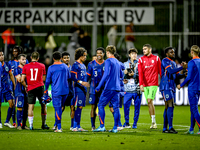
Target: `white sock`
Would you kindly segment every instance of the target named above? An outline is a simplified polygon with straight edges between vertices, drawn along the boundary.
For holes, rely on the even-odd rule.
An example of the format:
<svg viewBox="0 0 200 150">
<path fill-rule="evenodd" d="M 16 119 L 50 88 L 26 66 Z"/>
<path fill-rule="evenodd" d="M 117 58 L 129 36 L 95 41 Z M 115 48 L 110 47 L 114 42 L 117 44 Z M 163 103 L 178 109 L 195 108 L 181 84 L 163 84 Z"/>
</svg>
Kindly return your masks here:
<svg viewBox="0 0 200 150">
<path fill-rule="evenodd" d="M 33 127 L 33 116 L 28 116 L 28 119 L 30 127 Z"/>
<path fill-rule="evenodd" d="M 156 123 L 155 116 L 156 115 L 151 115 L 151 117 L 152 123 Z"/>
</svg>

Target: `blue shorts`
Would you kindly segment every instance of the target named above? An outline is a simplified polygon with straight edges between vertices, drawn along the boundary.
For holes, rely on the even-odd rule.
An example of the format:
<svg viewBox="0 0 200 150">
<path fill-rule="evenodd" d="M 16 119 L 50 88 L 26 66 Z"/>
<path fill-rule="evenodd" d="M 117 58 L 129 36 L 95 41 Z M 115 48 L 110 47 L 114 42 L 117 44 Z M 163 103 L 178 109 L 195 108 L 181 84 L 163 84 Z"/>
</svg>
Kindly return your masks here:
<svg viewBox="0 0 200 150">
<path fill-rule="evenodd" d="M 112 106 L 115 110 L 115 108 L 119 108 L 119 107 L 120 92 L 119 91 L 109 90 L 103 90 L 102 94 L 101 94 L 99 102 L 98 107 L 102 106 L 105 107 L 108 103 L 109 101 L 110 103 L 109 107 L 110 106 Z"/>
<path fill-rule="evenodd" d="M 71 93 L 70 93 L 67 98 L 65 102 L 64 106 L 69 106 L 73 105 L 73 100 L 74 102 L 73 98 L 74 100 L 74 95 Z"/>
<path fill-rule="evenodd" d="M 161 93 L 164 99 L 164 101 L 168 101 L 172 99 L 174 99 L 175 102 L 175 93 L 171 90 L 163 90 L 165 91 L 161 91 Z"/>
<path fill-rule="evenodd" d="M 13 100 L 14 99 L 13 92 L 12 91 L 8 91 L 4 93 L 1 93 L 1 102 L 4 102 L 4 99 L 6 103 L 8 100 Z"/>
<path fill-rule="evenodd" d="M 188 96 L 190 105 L 198 105 L 198 104 L 200 93 L 199 91 L 195 91 L 191 89 L 188 89 Z"/>
<path fill-rule="evenodd" d="M 86 94 L 82 92 L 80 93 L 75 93 L 75 105 L 73 106 L 85 106 L 86 96 Z"/>
<path fill-rule="evenodd" d="M 101 95 L 101 91 L 99 94 L 99 92 L 95 94 L 90 94 L 89 97 L 89 104 L 92 104 L 93 105 L 98 103 Z"/>
<path fill-rule="evenodd" d="M 24 106 L 24 97 L 22 96 L 17 96 L 19 97 L 15 97 L 16 102 L 15 100 L 15 106 L 19 108 L 23 108 Z"/>
<path fill-rule="evenodd" d="M 54 107 L 60 107 L 64 106 L 65 102 L 67 98 L 68 94 L 66 95 L 52 96 L 52 102 Z"/>
</svg>

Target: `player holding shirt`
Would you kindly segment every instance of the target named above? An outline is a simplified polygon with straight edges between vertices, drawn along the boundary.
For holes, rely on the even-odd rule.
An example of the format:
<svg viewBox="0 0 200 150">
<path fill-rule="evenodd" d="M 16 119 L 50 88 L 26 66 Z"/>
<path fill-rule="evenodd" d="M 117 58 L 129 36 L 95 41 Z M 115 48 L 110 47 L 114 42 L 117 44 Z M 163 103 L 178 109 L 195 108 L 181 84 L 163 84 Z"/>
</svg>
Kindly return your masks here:
<svg viewBox="0 0 200 150">
<path fill-rule="evenodd" d="M 161 78 L 161 62 L 159 57 L 152 54 L 152 48 L 150 44 L 145 44 L 143 47 L 143 54 L 145 55 L 140 58 L 139 59 L 138 64 L 139 78 L 140 90 L 145 93 L 144 94 L 148 104 L 149 109 L 149 113 L 152 121 L 152 126 L 151 124 L 150 128 L 153 129 L 157 128 L 155 116 L 155 108 L 153 103 L 154 97 L 155 99 L 156 92 L 158 88 L 158 75 L 159 73 Z"/>
<path fill-rule="evenodd" d="M 103 89 L 103 86 L 100 91 L 101 92 L 96 93 L 95 90 L 95 89 L 98 85 L 102 77 L 103 76 L 105 63 L 104 62 L 104 56 L 105 52 L 104 48 L 100 47 L 96 49 L 96 51 L 97 59 L 92 61 L 88 64 L 87 75 L 87 82 L 91 77 L 90 88 L 89 94 L 90 94 L 89 98 L 89 102 L 91 105 L 91 120 L 92 132 L 95 128 L 95 124 L 96 114 L 97 104 L 99 101 L 99 99 Z"/>
<path fill-rule="evenodd" d="M 39 59 L 39 53 L 37 52 L 33 52 L 31 55 L 31 62 L 23 67 L 22 76 L 22 84 L 26 89 L 28 92 L 28 117 L 30 128 L 30 130 L 33 130 L 33 120 L 34 116 L 33 115 L 34 105 L 36 102 L 36 97 L 38 98 L 41 105 L 41 109 L 42 127 L 40 128 L 45 129 L 49 129 L 45 122 L 46 120 L 46 105 L 44 104 L 42 104 L 42 100 L 41 97 L 43 96 L 44 90 L 44 85 L 43 81 L 45 81 L 45 77 L 46 73 L 44 64 L 37 62 Z M 25 80 L 25 78 L 27 82 L 27 86 Z"/>
<path fill-rule="evenodd" d="M 17 123 L 18 127 L 17 128 L 18 130 L 22 130 L 22 126 L 21 125 L 22 119 L 25 124 L 26 120 L 23 120 L 24 116 L 23 118 L 23 111 L 24 105 L 27 105 L 24 103 L 27 103 L 27 95 L 25 89 L 21 83 L 21 76 L 23 68 L 23 67 L 26 63 L 26 56 L 25 54 L 21 54 L 18 56 L 19 66 L 15 69 L 14 74 L 17 80 L 16 82 L 15 95 L 17 111 Z M 28 128 L 24 125 L 23 124 L 24 128 Z M 27 115 L 25 117 L 27 120 Z"/>
<path fill-rule="evenodd" d="M 112 105 L 114 110 L 114 126 L 112 130 L 110 131 L 115 133 L 118 132 L 117 128 L 119 117 L 119 98 L 121 89 L 120 80 L 123 76 L 123 74 L 121 68 L 120 62 L 114 57 L 114 52 L 115 54 L 116 50 L 115 46 L 111 45 L 110 45 L 106 47 L 106 55 L 108 58 L 105 62 L 105 70 L 102 78 L 99 84 L 96 88 L 97 93 L 105 84 L 105 87 L 100 97 L 99 104 L 98 103 L 99 112 L 100 126 L 96 129 L 92 131 L 97 132 L 102 132 L 106 131 L 104 123 L 105 119 L 105 112 L 104 108 L 108 103 L 109 101 Z"/>
<path fill-rule="evenodd" d="M 80 127 L 81 115 L 82 109 L 85 105 L 86 98 L 87 88 L 88 87 L 90 86 L 88 82 L 87 81 L 86 68 L 83 62 L 85 62 L 87 54 L 87 51 L 83 48 L 77 48 L 75 52 L 75 62 L 72 66 L 71 75 L 72 80 L 74 81 L 75 105 L 77 107 L 75 111 L 75 121 L 74 126 L 72 130 L 73 131 L 87 131 Z"/>
<path fill-rule="evenodd" d="M 188 94 L 190 106 L 191 118 L 191 125 L 189 131 L 186 133 L 190 134 L 194 134 L 195 119 L 199 128 L 199 132 L 198 130 L 197 134 L 200 134 L 200 133 L 200 115 L 198 109 L 198 104 L 200 93 L 200 60 L 198 56 L 200 52 L 200 48 L 196 45 L 193 45 L 191 48 L 190 54 L 192 55 L 190 56 L 194 58 L 188 62 L 188 73 L 186 79 L 180 84 L 176 87 L 179 89 L 185 85 L 187 82 L 188 84 Z"/>
<path fill-rule="evenodd" d="M 61 62 L 61 57 L 62 57 L 61 53 L 57 51 L 58 52 L 54 52 L 53 55 L 54 64 L 49 67 L 48 70 L 45 86 L 45 93 L 44 95 L 48 93 L 48 89 L 51 82 L 52 94 L 52 100 L 55 111 L 55 117 L 57 129 L 53 132 L 62 132 L 61 126 L 62 112 L 62 108 L 64 105 L 66 100 L 69 93 L 69 88 L 68 81 L 71 77 L 69 70 L 67 66 Z"/>
<path fill-rule="evenodd" d="M 14 105 L 13 101 L 14 99 L 13 92 L 12 88 L 10 84 L 10 78 L 13 83 L 14 88 L 15 90 L 16 84 L 15 86 L 15 81 L 14 76 L 13 76 L 11 67 L 8 62 L 4 62 L 4 54 L 1 50 L 0 53 L 0 62 L 2 63 L 2 67 L 1 82 L 2 89 L 1 92 L 1 98 L 3 98 L 2 101 L 2 103 L 4 98 L 9 104 L 9 108 L 8 109 L 6 121 L 5 120 L 4 126 L 6 126 L 10 128 L 14 128 L 15 127 L 11 125 L 10 122 L 9 123 L 11 117 Z"/>
<path fill-rule="evenodd" d="M 163 97 L 165 102 L 165 106 L 164 115 L 163 114 L 164 120 L 163 133 L 179 133 L 175 130 L 174 130 L 172 122 L 173 122 L 174 103 L 175 100 L 176 84 L 175 82 L 176 78 L 180 78 L 185 76 L 183 75 L 182 75 L 178 72 L 180 71 L 187 68 L 187 64 L 186 63 L 182 63 L 183 67 L 182 66 L 178 68 L 177 67 L 176 63 L 172 60 L 175 58 L 175 52 L 173 48 L 172 47 L 168 47 L 165 49 L 165 53 L 167 57 L 162 60 L 161 66 L 162 72 L 162 76 L 160 84 L 160 91 Z M 167 126 L 169 123 L 169 129 L 168 131 Z"/>
</svg>

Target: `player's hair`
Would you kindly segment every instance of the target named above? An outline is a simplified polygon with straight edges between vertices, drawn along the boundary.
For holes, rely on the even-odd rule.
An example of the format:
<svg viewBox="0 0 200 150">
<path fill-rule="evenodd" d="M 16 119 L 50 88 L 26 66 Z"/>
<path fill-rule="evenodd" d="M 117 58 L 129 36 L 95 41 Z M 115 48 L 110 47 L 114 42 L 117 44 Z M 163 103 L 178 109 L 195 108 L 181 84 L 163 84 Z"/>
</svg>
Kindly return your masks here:
<svg viewBox="0 0 200 150">
<path fill-rule="evenodd" d="M 16 49 L 18 50 L 18 54 L 24 53 L 23 52 L 23 48 L 21 46 L 15 45 L 17 46 L 14 46 L 13 50 Z"/>
<path fill-rule="evenodd" d="M 104 53 L 105 53 L 105 49 L 103 47 L 99 47 L 96 49 L 96 53 L 99 49 L 100 50 Z"/>
<path fill-rule="evenodd" d="M 70 56 L 70 54 L 69 53 L 65 51 L 65 52 L 62 53 L 62 58 L 65 56 Z"/>
<path fill-rule="evenodd" d="M 109 45 L 106 47 L 106 51 L 108 51 L 112 54 L 115 54 L 116 52 L 116 47 L 113 45 Z"/>
<path fill-rule="evenodd" d="M 149 44 L 144 44 L 143 47 L 149 47 L 147 48 L 152 49 L 152 46 Z"/>
<path fill-rule="evenodd" d="M 18 57 L 18 61 L 21 57 L 25 57 L 26 59 L 27 55 L 25 54 L 19 54 Z"/>
<path fill-rule="evenodd" d="M 35 51 L 31 54 L 31 58 L 34 59 L 38 59 L 40 55 L 39 54 L 37 51 Z"/>
<path fill-rule="evenodd" d="M 83 48 L 81 47 L 75 50 L 75 60 L 77 60 L 82 56 L 83 56 L 85 52 L 88 52 Z"/>
<path fill-rule="evenodd" d="M 197 45 L 193 45 L 191 48 L 191 52 L 192 51 L 199 55 L 200 51 L 200 49 Z"/>
<path fill-rule="evenodd" d="M 164 51 L 165 51 L 165 54 L 169 52 L 168 51 L 171 49 L 175 49 L 172 47 L 166 47 Z"/>
<path fill-rule="evenodd" d="M 4 52 L 3 53 L 5 52 L 1 49 L 0 48 L 0 52 Z"/>
<path fill-rule="evenodd" d="M 133 52 L 138 53 L 138 50 L 136 48 L 132 48 L 128 50 L 128 52 L 129 54 Z"/>
<path fill-rule="evenodd" d="M 62 56 L 62 54 L 58 51 L 57 51 L 53 53 L 53 59 L 58 60 L 60 60 Z"/>
<path fill-rule="evenodd" d="M 114 56 L 119 62 L 121 60 L 121 56 L 117 53 L 115 53 Z"/>
</svg>

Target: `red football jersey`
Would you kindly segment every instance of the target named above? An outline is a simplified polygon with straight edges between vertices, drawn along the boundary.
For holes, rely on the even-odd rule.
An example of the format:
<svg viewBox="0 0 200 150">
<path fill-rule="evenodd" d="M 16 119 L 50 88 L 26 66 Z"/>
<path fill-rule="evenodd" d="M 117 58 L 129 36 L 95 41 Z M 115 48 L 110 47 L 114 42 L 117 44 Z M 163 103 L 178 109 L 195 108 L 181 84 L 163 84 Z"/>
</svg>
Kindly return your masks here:
<svg viewBox="0 0 200 150">
<path fill-rule="evenodd" d="M 43 79 L 43 75 L 46 75 L 45 65 L 41 63 L 37 62 L 30 62 L 30 63 L 25 65 L 23 68 L 22 74 L 26 75 L 27 83 L 28 87 L 28 91 L 29 91 L 41 86 L 44 86 Z"/>
</svg>

